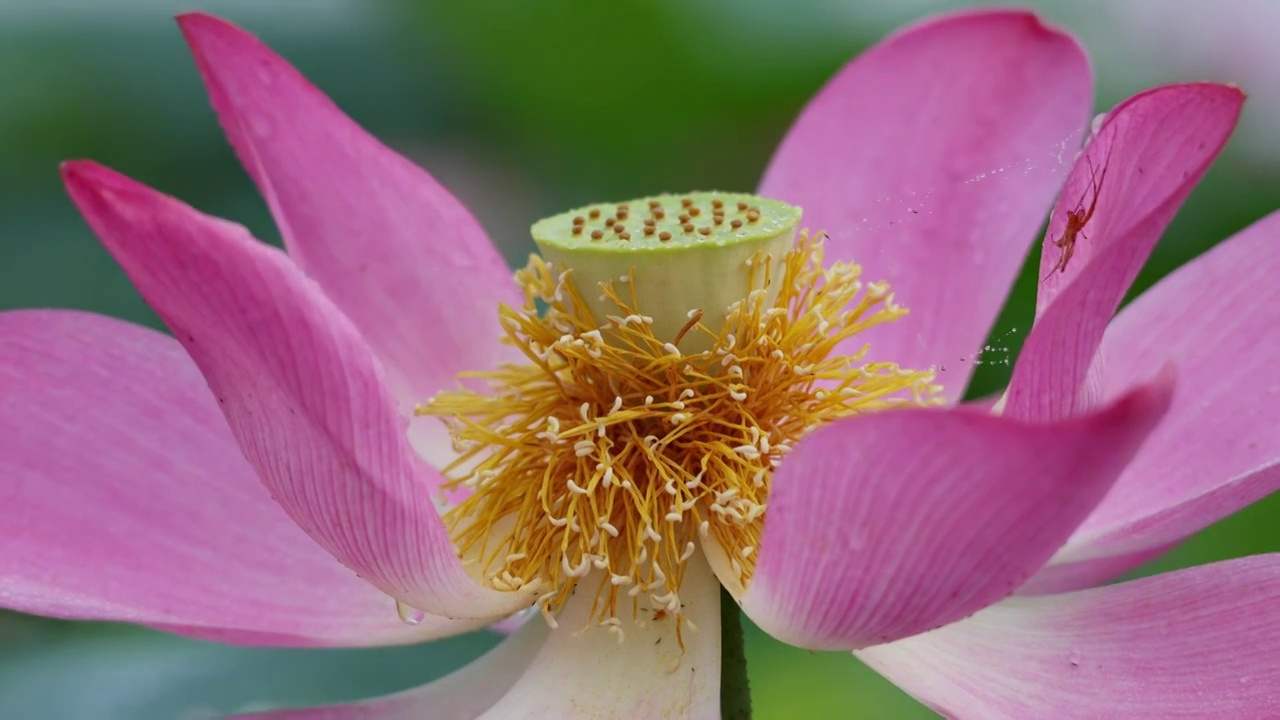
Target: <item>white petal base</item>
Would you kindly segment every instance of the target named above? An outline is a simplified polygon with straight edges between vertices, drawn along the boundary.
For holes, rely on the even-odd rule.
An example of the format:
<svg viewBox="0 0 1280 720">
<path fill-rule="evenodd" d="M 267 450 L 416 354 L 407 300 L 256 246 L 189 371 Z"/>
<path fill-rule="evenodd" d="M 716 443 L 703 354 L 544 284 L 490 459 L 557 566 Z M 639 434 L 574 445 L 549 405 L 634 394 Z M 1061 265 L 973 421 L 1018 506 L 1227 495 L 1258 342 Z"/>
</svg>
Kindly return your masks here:
<svg viewBox="0 0 1280 720">
<path fill-rule="evenodd" d="M 540 621 L 528 623 L 521 630 L 478 659 L 458 670 L 429 684 L 391 695 L 349 704 L 239 715 L 235 717 L 262 720 L 474 720 L 501 697 L 506 689 L 524 672 L 550 632 L 546 624 Z"/>
<path fill-rule="evenodd" d="M 620 643 L 616 634 L 592 621 L 595 583 L 592 577 L 585 578 L 578 592 L 558 616 L 559 629 L 554 630 L 526 671 L 505 696 L 482 717 L 486 720 L 507 720 L 583 718 L 719 720 L 721 636 L 719 584 L 700 552 L 690 560 L 681 593 L 684 616 L 693 624 L 683 626 L 683 651 L 678 644 L 675 622 L 669 617 L 656 621 L 642 600 L 638 624 L 630 620 L 629 608 L 620 608 L 624 638 Z"/>
<path fill-rule="evenodd" d="M 433 683 L 397 694 L 351 704 L 237 716 L 262 720 L 557 720 L 572 718 L 632 720 L 719 720 L 721 640 L 719 584 L 701 552 L 690 559 L 681 593 L 684 623 L 682 651 L 672 618 L 653 620 L 653 612 L 641 605 L 638 624 L 629 619 L 629 612 L 620 612 L 624 639 L 592 620 L 597 576 L 588 576 L 557 618 L 558 628 L 553 630 L 537 615 L 531 618 L 507 640 L 471 664 Z"/>
</svg>

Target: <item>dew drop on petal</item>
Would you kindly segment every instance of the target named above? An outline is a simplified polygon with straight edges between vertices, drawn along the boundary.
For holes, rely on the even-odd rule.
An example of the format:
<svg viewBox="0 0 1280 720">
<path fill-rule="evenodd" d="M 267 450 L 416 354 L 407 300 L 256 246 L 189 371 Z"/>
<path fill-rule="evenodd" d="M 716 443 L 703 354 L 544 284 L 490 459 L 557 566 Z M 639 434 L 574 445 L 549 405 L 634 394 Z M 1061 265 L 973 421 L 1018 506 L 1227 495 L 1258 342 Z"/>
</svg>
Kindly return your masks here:
<svg viewBox="0 0 1280 720">
<path fill-rule="evenodd" d="M 1094 117 L 1091 123 L 1091 135 L 1095 135 L 1099 132 L 1107 117 L 1107 113 L 1101 113 Z"/>
<path fill-rule="evenodd" d="M 407 605 L 399 601 L 396 601 L 397 612 L 400 619 L 405 623 L 411 625 L 418 625 L 425 619 L 425 612 Z"/>
<path fill-rule="evenodd" d="M 1083 655 L 1077 651 L 1072 651 L 1068 654 L 1067 659 L 1073 669 L 1079 667 L 1083 660 Z"/>
<path fill-rule="evenodd" d="M 247 122 L 252 133 L 259 139 L 264 140 L 268 140 L 272 138 L 274 134 L 274 130 L 273 125 L 269 119 L 258 115 L 252 115 L 247 118 Z"/>
</svg>

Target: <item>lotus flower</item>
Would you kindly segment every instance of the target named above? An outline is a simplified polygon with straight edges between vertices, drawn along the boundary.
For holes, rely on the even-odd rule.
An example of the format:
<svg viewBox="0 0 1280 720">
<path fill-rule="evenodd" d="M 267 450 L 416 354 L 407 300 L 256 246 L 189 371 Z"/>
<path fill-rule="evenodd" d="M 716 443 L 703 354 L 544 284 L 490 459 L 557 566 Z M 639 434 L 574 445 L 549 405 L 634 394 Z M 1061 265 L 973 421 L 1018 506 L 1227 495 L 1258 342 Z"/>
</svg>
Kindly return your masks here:
<svg viewBox="0 0 1280 720">
<path fill-rule="evenodd" d="M 537 260 L 516 284 L 470 213 L 428 174 L 372 139 L 255 37 L 208 15 L 179 18 L 228 138 L 276 217 L 288 254 L 104 167 L 78 160 L 62 168 L 68 190 L 90 225 L 174 335 L 74 311 L 26 310 L 0 313 L 1 604 L 50 617 L 123 621 L 232 644 L 324 647 L 415 643 L 484 627 L 533 605 L 542 610 L 485 657 L 441 680 L 391 697 L 273 717 L 719 717 L 721 584 L 767 633 L 801 647 L 852 652 L 930 707 L 953 718 L 1256 717 L 1280 715 L 1280 557 L 1266 554 L 1097 588 L 1280 484 L 1276 389 L 1280 214 L 1269 216 L 1167 278 L 1111 319 L 1155 241 L 1230 135 L 1244 100 L 1234 87 L 1196 83 L 1153 89 L 1115 107 L 1071 162 L 1092 103 L 1087 57 L 1074 39 L 1020 11 L 947 15 L 900 31 L 846 66 L 804 110 L 767 167 L 756 209 L 803 206 L 807 226 L 826 229 L 788 256 L 778 320 L 806 342 L 779 345 L 753 368 L 821 349 L 815 379 L 769 381 L 795 394 L 787 414 L 727 451 L 714 440 L 763 390 L 705 374 L 674 398 L 581 409 L 582 453 L 558 450 L 569 429 L 516 426 L 507 418 L 532 406 L 528 388 L 558 408 L 551 381 L 641 383 L 651 367 L 679 374 L 682 345 L 616 368 L 618 335 L 660 342 L 641 308 L 600 334 L 569 326 L 561 360 L 530 338 L 571 316 L 563 279 Z M 999 403 L 956 404 L 1033 235 L 1057 193 L 1042 251 L 1036 320 Z M 548 470 L 543 491 L 508 477 L 537 464 L 587 468 L 567 481 Z M 664 436 L 618 444 L 617 428 L 665 418 Z M 648 514 L 664 490 L 650 481 L 669 464 L 674 520 Z M 606 443 L 626 462 L 608 482 L 589 461 Z M 677 439 L 695 435 L 708 464 L 693 478 Z M 614 502 L 607 517 L 557 515 L 567 505 Z M 479 547 L 496 535 L 503 573 L 491 572 Z M 555 301 L 547 316 L 532 310 L 520 287 Z M 738 340 L 712 328 L 703 334 L 725 356 Z M 713 290 L 732 268 L 711 267 L 698 279 Z M 573 524 L 595 553 L 569 554 Z M 732 312 L 775 317 L 765 299 Z M 675 569 L 638 593 L 628 591 L 663 568 Z M 862 282 L 853 261 L 894 288 Z M 498 390 L 465 379 L 476 370 Z"/>
</svg>

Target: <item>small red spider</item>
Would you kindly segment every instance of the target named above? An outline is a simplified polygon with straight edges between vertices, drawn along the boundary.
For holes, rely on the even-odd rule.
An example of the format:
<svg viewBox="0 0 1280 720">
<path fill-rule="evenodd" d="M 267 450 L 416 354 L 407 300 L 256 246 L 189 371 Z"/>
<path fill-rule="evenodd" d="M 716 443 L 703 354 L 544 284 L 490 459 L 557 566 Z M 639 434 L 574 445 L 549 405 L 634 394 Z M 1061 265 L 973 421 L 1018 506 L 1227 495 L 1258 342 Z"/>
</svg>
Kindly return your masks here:
<svg viewBox="0 0 1280 720">
<path fill-rule="evenodd" d="M 1106 173 L 1105 165 L 1100 177 L 1091 161 L 1088 162 L 1091 175 L 1090 184 L 1081 195 L 1075 209 L 1067 211 L 1067 222 L 1061 236 L 1052 241 L 1053 245 L 1061 250 L 1058 260 L 1045 276 L 1045 280 L 1055 272 L 1064 272 L 1073 256 L 1078 238 L 1089 239 L 1082 231 L 1093 217 Z M 1087 212 L 1084 208 L 1084 199 L 1091 189 L 1093 193 L 1093 197 Z"/>
</svg>

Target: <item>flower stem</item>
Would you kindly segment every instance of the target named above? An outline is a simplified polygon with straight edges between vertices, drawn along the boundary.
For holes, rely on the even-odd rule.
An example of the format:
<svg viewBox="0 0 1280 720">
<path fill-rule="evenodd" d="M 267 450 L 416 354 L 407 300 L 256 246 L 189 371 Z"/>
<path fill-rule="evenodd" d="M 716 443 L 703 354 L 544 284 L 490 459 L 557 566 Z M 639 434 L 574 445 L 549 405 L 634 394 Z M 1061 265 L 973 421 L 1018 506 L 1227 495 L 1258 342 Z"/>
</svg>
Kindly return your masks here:
<svg viewBox="0 0 1280 720">
<path fill-rule="evenodd" d="M 752 716 L 750 693 L 740 609 L 733 597 L 722 586 L 721 591 L 721 623 L 722 645 L 721 682 L 720 700 L 722 720 L 750 720 Z"/>
</svg>

